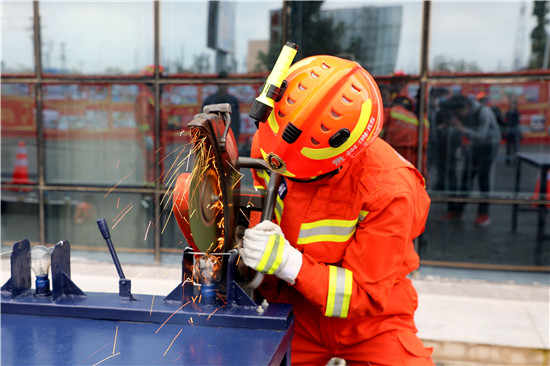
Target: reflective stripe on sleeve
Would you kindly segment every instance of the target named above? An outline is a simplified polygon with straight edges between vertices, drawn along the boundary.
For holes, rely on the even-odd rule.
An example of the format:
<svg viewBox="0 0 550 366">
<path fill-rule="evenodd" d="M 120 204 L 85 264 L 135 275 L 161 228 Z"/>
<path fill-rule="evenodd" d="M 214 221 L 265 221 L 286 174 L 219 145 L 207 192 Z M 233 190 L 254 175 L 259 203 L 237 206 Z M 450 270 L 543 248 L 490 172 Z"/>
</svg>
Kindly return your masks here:
<svg viewBox="0 0 550 366">
<path fill-rule="evenodd" d="M 361 210 L 359 216 L 358 221 L 360 222 L 364 221 L 369 212 L 364 210 Z"/>
<path fill-rule="evenodd" d="M 281 196 L 277 195 L 275 209 L 274 207 L 274 212 L 275 218 L 277 223 L 280 224 L 283 211 L 284 207 L 284 201 L 279 197 Z"/>
<path fill-rule="evenodd" d="M 256 172 L 259 178 L 263 180 L 265 185 L 263 188 L 265 188 L 268 186 L 270 178 L 270 176 L 268 172 L 266 170 L 258 169 Z"/>
<path fill-rule="evenodd" d="M 271 235 L 269 239 L 262 257 L 256 268 L 258 271 L 269 274 L 273 274 L 277 269 L 281 263 L 283 255 L 284 247 L 284 243 L 280 234 L 275 234 Z"/>
<path fill-rule="evenodd" d="M 357 222 L 357 220 L 332 220 L 328 219 L 326 220 L 321 220 L 309 223 L 304 223 L 301 225 L 297 244 L 309 244 L 322 241 L 345 242 L 354 234 Z"/>
<path fill-rule="evenodd" d="M 326 307 L 325 316 L 330 317 L 336 317 L 345 318 L 348 316 L 353 284 L 353 274 L 350 270 L 335 266 L 329 266 L 329 286 Z"/>
<path fill-rule="evenodd" d="M 414 117 L 403 114 L 395 111 L 391 111 L 391 117 L 392 117 L 408 124 L 415 125 L 413 126 L 418 126 L 418 120 Z"/>
</svg>

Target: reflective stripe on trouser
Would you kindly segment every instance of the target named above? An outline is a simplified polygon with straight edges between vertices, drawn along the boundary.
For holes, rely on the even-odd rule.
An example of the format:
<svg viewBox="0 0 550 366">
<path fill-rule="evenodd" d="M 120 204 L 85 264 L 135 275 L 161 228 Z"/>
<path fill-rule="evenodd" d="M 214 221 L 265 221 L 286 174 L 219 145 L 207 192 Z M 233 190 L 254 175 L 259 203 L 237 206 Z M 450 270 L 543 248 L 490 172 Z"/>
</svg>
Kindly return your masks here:
<svg viewBox="0 0 550 366">
<path fill-rule="evenodd" d="M 322 241 L 327 242 L 345 242 L 354 234 L 357 222 L 357 220 L 332 220 L 328 219 L 326 220 L 322 220 L 309 223 L 304 223 L 301 225 L 297 244 L 309 244 Z"/>
<path fill-rule="evenodd" d="M 281 263 L 283 257 L 284 245 L 285 244 L 284 239 L 280 234 L 274 234 L 270 236 L 264 252 L 260 261 L 256 267 L 256 270 L 265 273 L 269 274 L 273 274 L 277 269 Z"/>
<path fill-rule="evenodd" d="M 335 317 L 346 318 L 348 314 L 352 291 L 353 273 L 349 270 L 335 266 L 329 266 L 329 286 L 326 307 L 325 316 L 330 317 Z"/>
</svg>

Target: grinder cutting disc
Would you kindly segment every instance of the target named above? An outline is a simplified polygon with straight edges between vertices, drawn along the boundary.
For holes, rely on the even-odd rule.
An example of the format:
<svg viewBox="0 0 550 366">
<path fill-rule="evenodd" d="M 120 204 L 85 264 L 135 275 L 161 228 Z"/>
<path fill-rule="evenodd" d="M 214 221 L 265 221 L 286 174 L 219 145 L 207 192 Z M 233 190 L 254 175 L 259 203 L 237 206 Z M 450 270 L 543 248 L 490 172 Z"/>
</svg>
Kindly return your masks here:
<svg viewBox="0 0 550 366">
<path fill-rule="evenodd" d="M 230 119 L 223 110 L 217 114 L 211 113 L 198 114 L 189 124 L 193 140 L 195 156 L 195 161 L 192 173 L 185 173 L 180 175 L 177 180 L 174 194 L 174 213 L 180 227 L 188 242 L 195 250 L 207 253 L 214 252 L 225 252 L 234 246 L 235 222 L 235 201 L 240 185 L 240 179 L 237 166 L 238 154 L 235 141 L 231 130 L 226 128 L 226 118 Z"/>
</svg>

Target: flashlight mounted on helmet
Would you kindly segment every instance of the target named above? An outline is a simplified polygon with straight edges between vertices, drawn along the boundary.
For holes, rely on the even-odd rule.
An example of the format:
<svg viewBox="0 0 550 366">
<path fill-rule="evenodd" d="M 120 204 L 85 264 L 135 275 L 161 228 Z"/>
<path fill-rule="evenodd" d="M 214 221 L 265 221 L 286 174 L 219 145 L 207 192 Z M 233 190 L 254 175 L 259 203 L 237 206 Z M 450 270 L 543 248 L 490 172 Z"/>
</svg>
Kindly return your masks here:
<svg viewBox="0 0 550 366">
<path fill-rule="evenodd" d="M 298 45 L 288 41 L 283 47 L 274 67 L 271 72 L 266 81 L 259 96 L 254 101 L 249 113 L 249 116 L 260 122 L 266 122 L 273 108 L 276 101 L 280 100 L 284 92 L 286 84 L 284 79 L 298 50 Z"/>
</svg>

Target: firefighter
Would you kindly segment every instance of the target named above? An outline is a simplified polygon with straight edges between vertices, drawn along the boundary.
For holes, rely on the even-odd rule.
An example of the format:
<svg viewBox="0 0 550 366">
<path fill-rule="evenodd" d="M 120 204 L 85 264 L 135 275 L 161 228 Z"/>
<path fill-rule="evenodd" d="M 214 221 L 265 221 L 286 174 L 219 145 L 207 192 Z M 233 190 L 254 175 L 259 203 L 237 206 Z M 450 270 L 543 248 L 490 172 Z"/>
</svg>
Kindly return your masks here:
<svg viewBox="0 0 550 366">
<path fill-rule="evenodd" d="M 274 221 L 264 221 L 246 230 L 240 251 L 244 264 L 267 275 L 258 289 L 269 302 L 292 303 L 295 316 L 295 327 L 292 350 L 292 365 L 324 365 L 333 357 L 345 359 L 349 365 L 433 365 L 430 349 L 425 348 L 418 337 L 413 317 L 417 306 L 417 294 L 407 275 L 419 266 L 419 257 L 414 251 L 413 240 L 423 232 L 430 202 L 421 174 L 382 139 L 376 139 L 382 128 L 382 105 L 379 91 L 372 77 L 357 63 L 330 56 L 314 56 L 302 60 L 293 65 L 286 76 L 287 88 L 265 123 L 260 123 L 253 142 L 253 155 L 263 157 L 273 170 L 284 177 L 278 192 Z M 266 186 L 270 176 L 254 172 L 256 185 Z"/>
<path fill-rule="evenodd" d="M 411 99 L 405 96 L 396 96 L 388 106 L 384 108 L 384 127 L 380 136 L 387 142 L 402 156 L 414 165 L 418 167 L 418 155 L 417 151 L 418 145 L 418 119 L 416 115 L 413 111 L 413 103 Z M 423 129 L 423 146 L 422 169 L 423 176 L 427 177 L 427 154 L 426 156 L 430 128 L 428 120 L 425 117 Z"/>
</svg>

